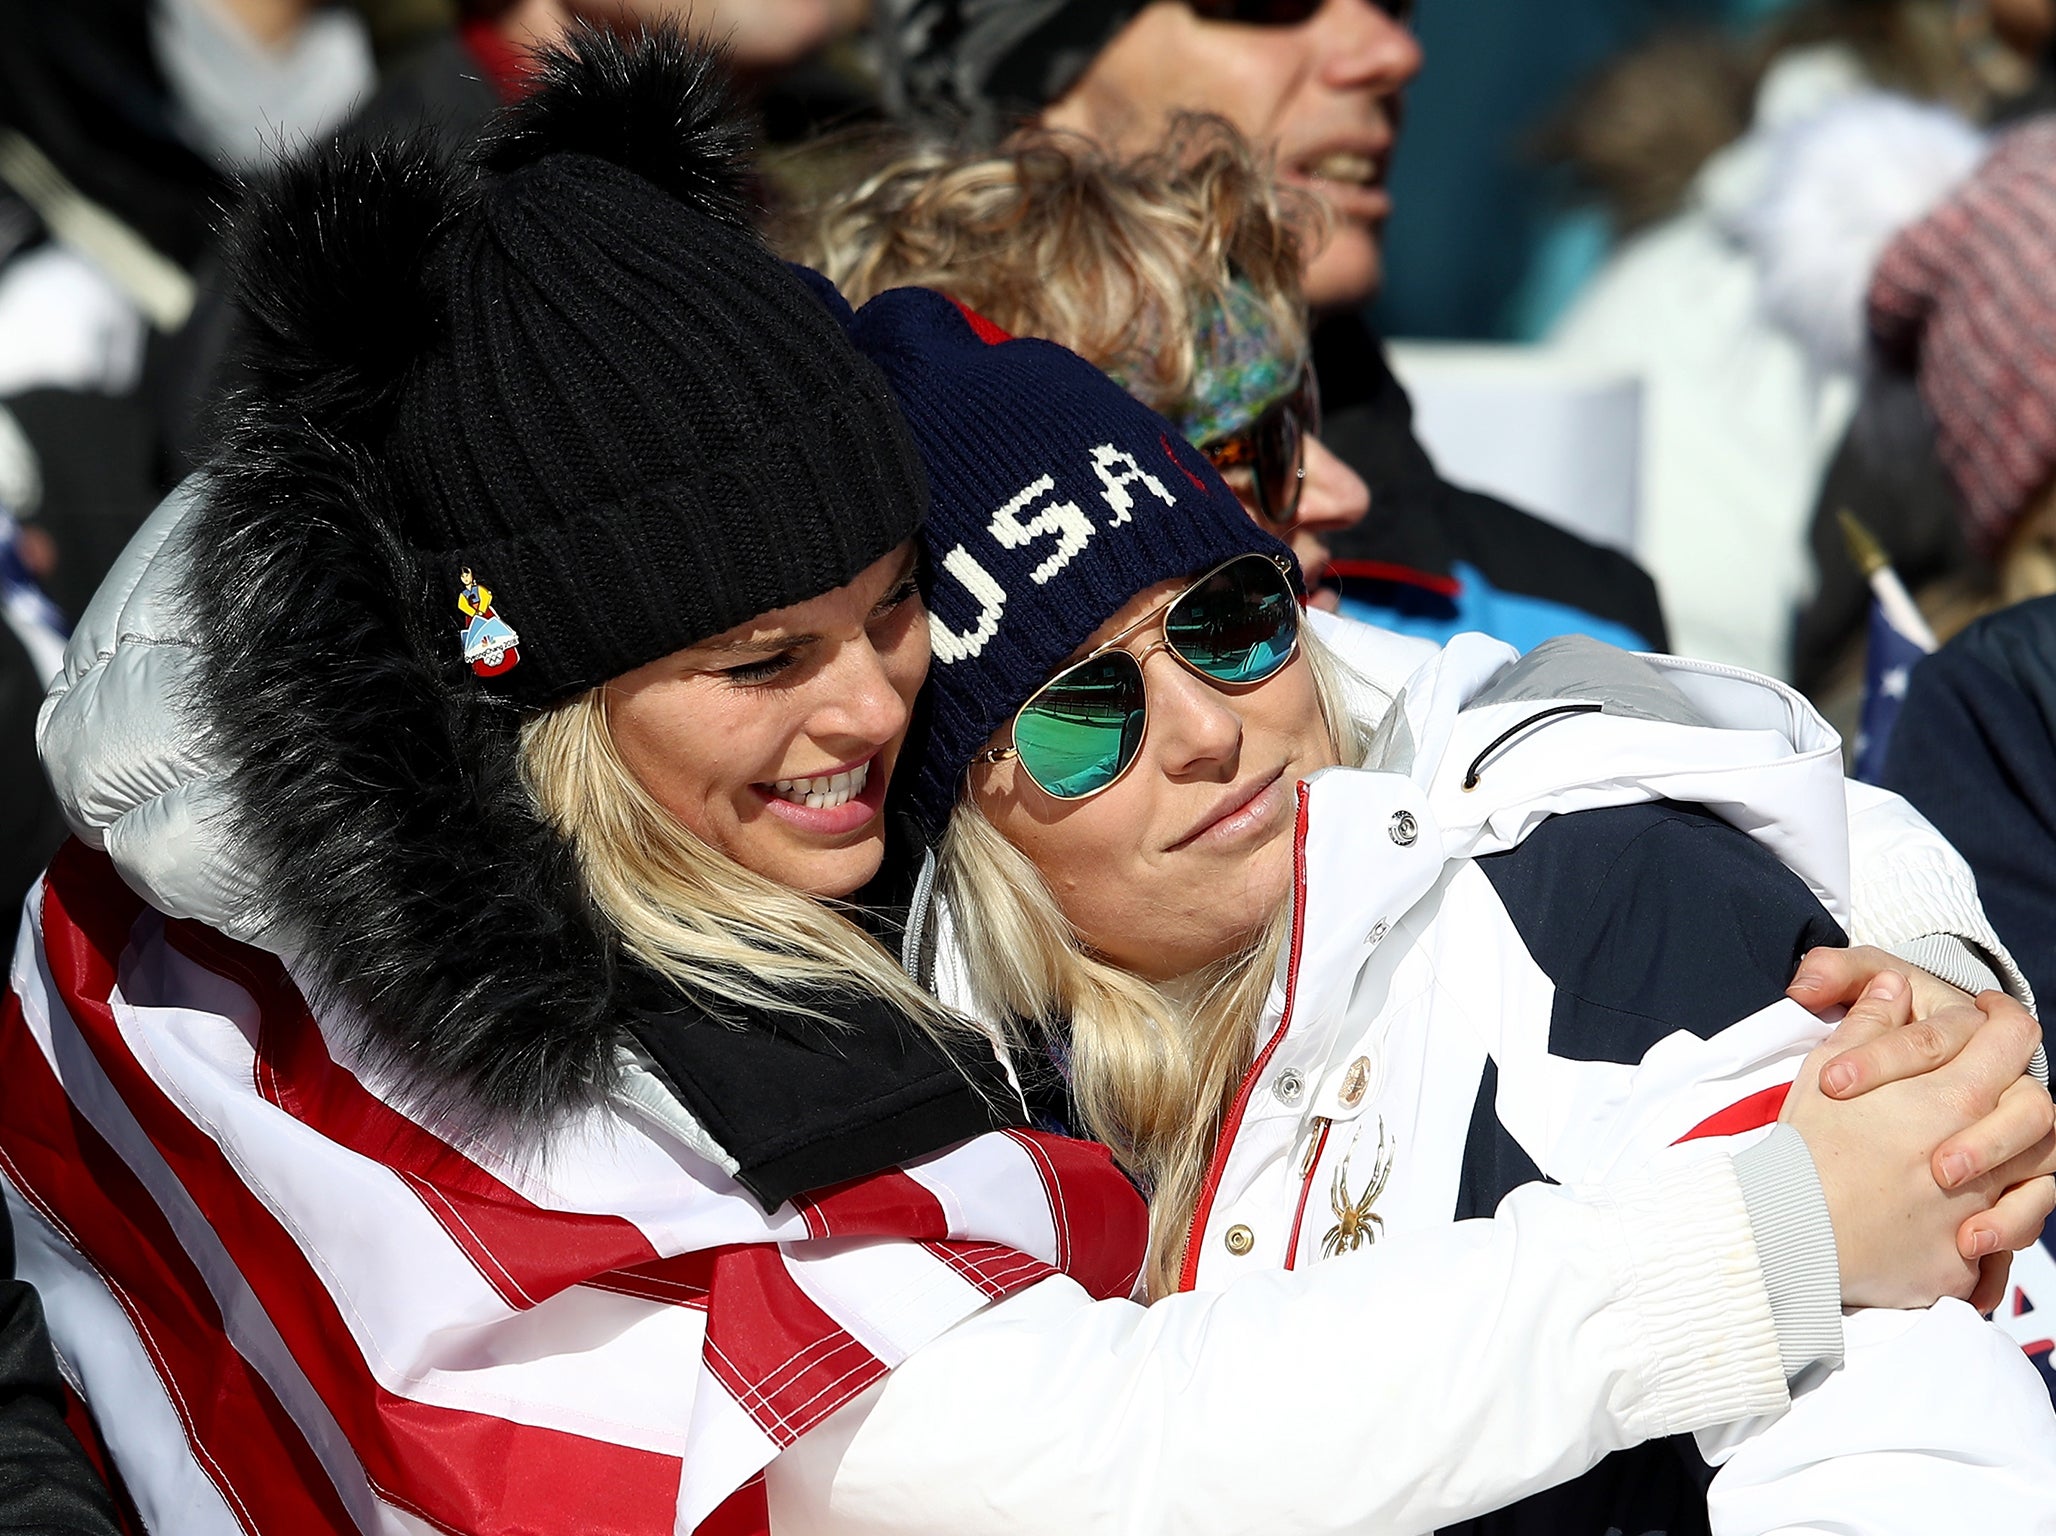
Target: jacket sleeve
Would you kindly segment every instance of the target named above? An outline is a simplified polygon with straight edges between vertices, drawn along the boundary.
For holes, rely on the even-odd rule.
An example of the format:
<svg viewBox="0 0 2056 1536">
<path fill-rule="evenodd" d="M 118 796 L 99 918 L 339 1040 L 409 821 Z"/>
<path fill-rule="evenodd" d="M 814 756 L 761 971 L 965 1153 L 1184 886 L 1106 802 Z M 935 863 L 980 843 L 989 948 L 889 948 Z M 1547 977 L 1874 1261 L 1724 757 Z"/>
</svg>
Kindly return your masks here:
<svg viewBox="0 0 2056 1536">
<path fill-rule="evenodd" d="M 783 1533 L 997 1536 L 1001 1533 L 1175 1531 L 1184 1536 L 1431 1530 L 1575 1475 L 1612 1449 L 1751 1412 L 1775 1412 L 1787 1398 L 1754 1243 L 1730 1159 L 1682 1148 L 1649 1174 L 1601 1189 L 1521 1188 L 1490 1218 L 1395 1238 L 1303 1271 L 1254 1273 L 1217 1292 L 1178 1295 L 1151 1306 L 1093 1301 L 1068 1279 L 1051 1279 L 991 1307 L 912 1355 L 881 1384 L 785 1452 L 768 1473 L 773 1528 Z"/>
<path fill-rule="evenodd" d="M 1848 790 L 1852 904 L 1849 939 L 1882 947 L 1971 992 L 1997 985 L 2032 1010 L 2035 999 L 2024 974 L 1986 915 L 1973 874 L 1963 857 L 1921 813 L 1893 791 L 1849 780 Z M 2046 1079 L 2046 1069 L 2038 1063 L 2037 1075 Z"/>
<path fill-rule="evenodd" d="M 2016 1344 L 1961 1302 L 1946 1300 L 1922 1312 L 1874 1311 L 1852 1313 L 1845 1322 L 1846 1365 L 1801 1386 L 1787 1415 L 1700 1436 L 1702 1452 L 1722 1465 L 1709 1490 L 1709 1523 L 1714 1536 L 1791 1536 L 1836 1530 L 1858 1536 L 1929 1536 L 1938 1531 L 2056 1532 L 2056 1420 L 2040 1377 Z"/>
<path fill-rule="evenodd" d="M 1626 1172 L 1664 1155 L 1680 1136 L 1731 1150 L 1774 1118 L 1782 1096 L 1764 1090 L 1788 1082 L 1824 1026 L 1778 994 L 1792 958 L 1811 943 L 1834 941 L 1824 915 L 1800 881 L 1747 836 L 1688 807 L 1669 806 L 1586 812 L 1545 825 L 1513 854 L 1483 860 L 1524 944 L 1555 986 L 1546 1072 L 1528 1072 L 1512 1093 L 1549 1093 L 1559 1134 L 1531 1148 L 1543 1173 L 1573 1178 Z M 1947 1302 L 1921 1313 L 1856 1313 L 1844 1322 L 1844 1369 L 1801 1382 L 1801 1409 L 1700 1440 L 1703 1453 L 1720 1466 L 1708 1498 L 1714 1536 L 1840 1531 L 1856 1536 L 1896 1536 L 1964 1528 L 1966 1510 L 1989 1530 L 2049 1530 L 2056 1511 L 2056 1434 L 2040 1379 L 2010 1339 L 1961 1305 Z M 1610 1128 L 1593 1135 L 1579 1128 L 1603 1117 Z"/>
</svg>

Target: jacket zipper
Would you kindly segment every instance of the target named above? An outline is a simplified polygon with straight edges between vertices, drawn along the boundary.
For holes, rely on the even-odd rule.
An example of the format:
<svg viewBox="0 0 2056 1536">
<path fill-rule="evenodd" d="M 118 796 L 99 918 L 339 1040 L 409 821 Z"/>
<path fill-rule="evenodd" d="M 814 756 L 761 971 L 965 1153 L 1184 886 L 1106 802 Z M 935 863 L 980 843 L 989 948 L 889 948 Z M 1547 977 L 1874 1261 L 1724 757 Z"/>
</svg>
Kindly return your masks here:
<svg viewBox="0 0 2056 1536">
<path fill-rule="evenodd" d="M 1306 911 L 1306 842 L 1308 826 L 1309 788 L 1305 780 L 1298 783 L 1293 864 L 1294 881 L 1292 929 L 1290 939 L 1286 995 L 1279 1025 L 1240 1083 L 1223 1124 L 1188 1230 L 1178 1283 L 1179 1291 L 1191 1291 L 1196 1284 L 1200 1236 L 1204 1231 L 1225 1170 L 1226 1161 L 1253 1092 L 1267 1064 L 1290 1029 L 1296 999 Z"/>
</svg>

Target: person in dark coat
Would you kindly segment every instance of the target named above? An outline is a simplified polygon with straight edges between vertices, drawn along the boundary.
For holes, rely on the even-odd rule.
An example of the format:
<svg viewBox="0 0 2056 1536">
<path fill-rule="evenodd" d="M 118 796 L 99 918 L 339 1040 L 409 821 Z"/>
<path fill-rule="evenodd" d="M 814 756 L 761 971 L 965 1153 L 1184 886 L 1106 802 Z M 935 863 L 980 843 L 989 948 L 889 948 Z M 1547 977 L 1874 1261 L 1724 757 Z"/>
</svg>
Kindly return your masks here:
<svg viewBox="0 0 2056 1536">
<path fill-rule="evenodd" d="M 1973 868 L 1985 908 L 2040 999 L 2056 998 L 2056 596 L 2019 604 L 1979 620 L 1914 669 L 1886 762 L 1883 782 L 1911 802 L 1960 850 Z"/>
<path fill-rule="evenodd" d="M 1334 216 L 1329 238 L 1307 267 L 1307 294 L 1322 319 L 1313 342 L 1327 443 L 1370 486 L 1372 505 L 1364 521 L 1331 540 L 1346 612 L 1432 638 L 1480 627 L 1522 647 L 1566 631 L 1662 650 L 1669 640 L 1654 583 L 1633 561 L 1496 499 L 1444 481 L 1413 431 L 1411 403 L 1387 363 L 1383 341 L 1359 312 L 1381 281 L 1380 231 L 1391 205 L 1384 181 L 1399 127 L 1401 93 L 1421 68 L 1422 56 L 1399 0 L 1193 0 L 1184 5 L 1097 0 L 882 0 L 878 10 L 888 106 L 904 118 L 946 121 L 984 138 L 1031 119 L 1124 147 L 1147 148 L 1175 110 L 1215 111 L 1276 154 L 1282 178 L 1319 195 Z"/>
<path fill-rule="evenodd" d="M 120 1530 L 110 1492 L 66 1421 L 67 1392 L 54 1357 L 39 1298 L 31 1285 L 14 1277 L 14 1239 L 6 1208 L 0 1204 L 0 1346 L 0 1533 L 19 1533 L 23 1536 L 115 1536 Z"/>
</svg>

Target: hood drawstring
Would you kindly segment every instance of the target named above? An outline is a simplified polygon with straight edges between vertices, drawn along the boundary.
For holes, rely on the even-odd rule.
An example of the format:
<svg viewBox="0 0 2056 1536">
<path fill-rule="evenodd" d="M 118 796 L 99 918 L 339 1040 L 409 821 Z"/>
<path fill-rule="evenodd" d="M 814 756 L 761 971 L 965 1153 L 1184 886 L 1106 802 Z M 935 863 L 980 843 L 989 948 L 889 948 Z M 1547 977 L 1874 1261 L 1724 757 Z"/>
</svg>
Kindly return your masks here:
<svg viewBox="0 0 2056 1536">
<path fill-rule="evenodd" d="M 1602 712 L 1604 705 L 1597 703 L 1577 703 L 1558 705 L 1545 709 L 1514 725 L 1496 737 L 1473 758 L 1461 783 L 1461 789 L 1466 792 L 1474 790 L 1479 783 L 1481 765 L 1512 738 L 1532 726 L 1553 717 Z"/>
</svg>

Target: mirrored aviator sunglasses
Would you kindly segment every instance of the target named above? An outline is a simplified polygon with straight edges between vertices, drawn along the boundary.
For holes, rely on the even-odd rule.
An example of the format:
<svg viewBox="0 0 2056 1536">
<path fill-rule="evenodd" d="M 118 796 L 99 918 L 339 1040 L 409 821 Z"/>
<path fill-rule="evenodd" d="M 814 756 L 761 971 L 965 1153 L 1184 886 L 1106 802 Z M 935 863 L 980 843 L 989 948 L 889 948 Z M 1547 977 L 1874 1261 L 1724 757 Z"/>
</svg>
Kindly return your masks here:
<svg viewBox="0 0 2056 1536">
<path fill-rule="evenodd" d="M 1012 746 L 979 753 L 973 764 L 1015 760 L 1037 786 L 1057 800 L 1080 801 L 1113 786 L 1134 762 L 1145 735 L 1147 707 L 1143 663 L 1160 647 L 1202 679 L 1228 687 L 1258 684 L 1279 672 L 1297 652 L 1300 608 L 1285 561 L 1259 554 L 1245 554 L 1212 569 L 1164 606 L 1051 678 L 1019 708 L 1012 723 Z M 1121 645 L 1138 630 L 1160 620 L 1163 636 L 1135 654 Z"/>
<path fill-rule="evenodd" d="M 1239 470 L 1248 472 L 1259 517 L 1275 531 L 1286 532 L 1296 525 L 1306 473 L 1306 440 L 1319 434 L 1321 422 L 1320 398 L 1315 373 L 1310 365 L 1303 367 L 1291 391 L 1274 402 L 1246 426 L 1200 446 L 1200 450 L 1224 476 Z"/>
<path fill-rule="evenodd" d="M 1294 26 L 1309 20 L 1322 8 L 1324 0 L 1184 0 L 1189 9 L 1205 19 L 1261 26 Z M 1401 23 L 1410 22 L 1415 0 L 1370 0 L 1375 8 Z"/>
</svg>

